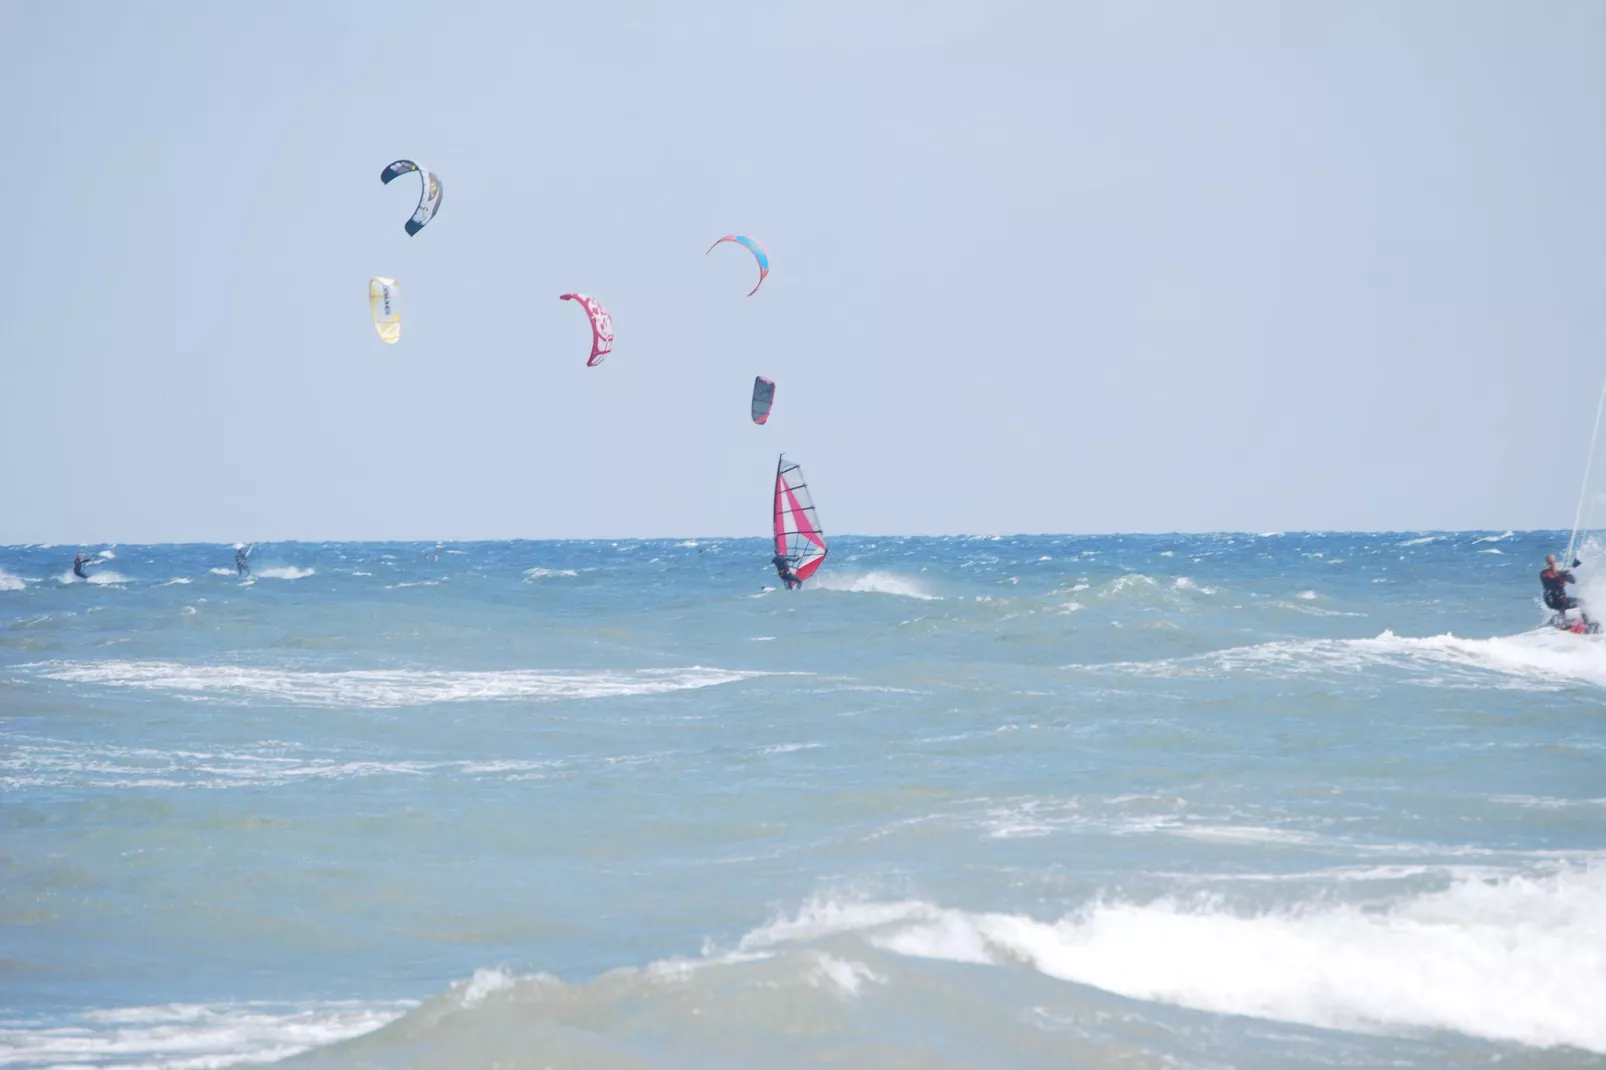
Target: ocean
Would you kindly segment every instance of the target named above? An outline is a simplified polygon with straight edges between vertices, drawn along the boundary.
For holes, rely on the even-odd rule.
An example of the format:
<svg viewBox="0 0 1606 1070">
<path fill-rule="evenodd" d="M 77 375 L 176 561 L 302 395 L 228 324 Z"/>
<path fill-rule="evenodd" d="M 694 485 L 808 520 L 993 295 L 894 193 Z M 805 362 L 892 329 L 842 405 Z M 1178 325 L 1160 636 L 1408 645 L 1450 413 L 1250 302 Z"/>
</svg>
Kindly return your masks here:
<svg viewBox="0 0 1606 1070">
<path fill-rule="evenodd" d="M 0 1068 L 211 1068 L 282 1060 L 291 1068 L 1033 1068 L 1606 1066 L 1606 641 L 1547 630 L 1536 576 L 1556 532 L 837 538 L 815 582 L 778 592 L 763 539 L 262 544 L 242 579 L 227 545 L 114 546 L 99 555 L 89 583 L 71 577 L 72 546 L 0 549 Z"/>
</svg>

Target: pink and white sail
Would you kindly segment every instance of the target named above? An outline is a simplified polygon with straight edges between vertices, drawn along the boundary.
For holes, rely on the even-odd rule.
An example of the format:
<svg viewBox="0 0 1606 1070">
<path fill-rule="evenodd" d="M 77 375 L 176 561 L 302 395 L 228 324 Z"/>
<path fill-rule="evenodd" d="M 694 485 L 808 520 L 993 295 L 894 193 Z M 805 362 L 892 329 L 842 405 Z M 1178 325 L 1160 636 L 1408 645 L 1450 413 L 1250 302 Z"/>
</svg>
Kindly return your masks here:
<svg viewBox="0 0 1606 1070">
<path fill-rule="evenodd" d="M 779 459 L 774 492 L 774 532 L 776 553 L 790 558 L 794 572 L 799 580 L 808 580 L 823 562 L 828 550 L 812 498 L 799 465 L 786 460 L 783 453 Z"/>
</svg>

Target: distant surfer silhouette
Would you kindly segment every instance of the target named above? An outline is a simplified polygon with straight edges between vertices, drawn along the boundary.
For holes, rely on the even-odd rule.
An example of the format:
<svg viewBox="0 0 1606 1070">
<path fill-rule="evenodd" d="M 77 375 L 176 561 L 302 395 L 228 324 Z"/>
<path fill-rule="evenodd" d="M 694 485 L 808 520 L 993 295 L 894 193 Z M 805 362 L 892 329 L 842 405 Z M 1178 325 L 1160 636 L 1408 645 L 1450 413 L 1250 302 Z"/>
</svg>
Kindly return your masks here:
<svg viewBox="0 0 1606 1070">
<path fill-rule="evenodd" d="M 247 563 L 248 555 L 248 550 L 244 548 L 237 548 L 235 556 L 235 561 L 237 574 L 244 575 L 249 574 L 249 568 Z"/>
<path fill-rule="evenodd" d="M 78 552 L 75 556 L 72 567 L 74 575 L 80 578 L 87 580 L 89 576 L 85 570 L 88 560 L 82 552 Z"/>
</svg>

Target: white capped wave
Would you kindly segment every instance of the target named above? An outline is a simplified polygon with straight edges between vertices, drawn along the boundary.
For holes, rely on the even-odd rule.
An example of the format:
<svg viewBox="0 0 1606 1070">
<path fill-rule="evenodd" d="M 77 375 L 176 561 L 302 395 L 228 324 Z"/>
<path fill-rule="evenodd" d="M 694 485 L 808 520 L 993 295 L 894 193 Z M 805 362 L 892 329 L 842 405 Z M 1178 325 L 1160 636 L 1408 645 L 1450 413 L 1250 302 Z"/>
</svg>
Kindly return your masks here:
<svg viewBox="0 0 1606 1070">
<path fill-rule="evenodd" d="M 1096 901 L 1055 922 L 1020 915 L 949 910 L 920 901 L 841 903 L 821 900 L 745 936 L 740 947 L 750 952 L 852 932 L 879 948 L 907 956 L 983 964 L 1027 964 L 1046 975 L 1128 996 L 1224 1014 L 1243 1015 L 1329 1028 L 1385 1032 L 1436 1029 L 1542 1047 L 1565 1045 L 1606 1053 L 1606 875 L 1606 868 L 1568 870 L 1542 877 L 1508 876 L 1497 880 L 1455 879 L 1442 891 L 1403 896 L 1379 907 L 1315 901 L 1252 913 L 1228 909 L 1217 900 Z"/>
<path fill-rule="evenodd" d="M 1506 531 L 1497 535 L 1483 536 L 1474 540 L 1474 543 L 1491 543 L 1498 542 L 1513 537 L 1515 533 L 1511 530 Z"/>
<path fill-rule="evenodd" d="M 101 560 L 111 560 L 116 558 L 116 554 L 111 549 L 102 549 L 94 556 Z"/>
<path fill-rule="evenodd" d="M 761 747 L 758 753 L 766 755 L 776 755 L 796 752 L 798 751 L 823 748 L 823 744 L 816 742 L 794 742 Z"/>
<path fill-rule="evenodd" d="M 25 589 L 26 584 L 21 578 L 11 574 L 3 569 L 0 569 L 0 592 L 9 591 L 20 591 Z"/>
<path fill-rule="evenodd" d="M 302 705 L 345 707 L 402 707 L 435 703 L 521 699 L 550 700 L 637 696 L 719 685 L 766 674 L 700 667 L 614 671 L 512 670 L 488 671 L 369 670 L 313 671 L 222 665 L 193 665 L 156 661 L 102 661 L 98 662 L 51 662 L 28 666 L 44 678 L 75 683 L 172 691 L 180 694 L 272 699 Z"/>
<path fill-rule="evenodd" d="M 210 574 L 224 576 L 232 576 L 236 574 L 238 570 L 230 568 L 214 567 L 209 570 Z"/>
<path fill-rule="evenodd" d="M 547 779 L 566 764 L 562 759 L 471 758 L 435 761 L 357 758 L 341 753 L 318 753 L 270 742 L 213 751 L 122 746 L 40 738 L 21 738 L 0 757 L 0 789 L 15 790 L 32 787 L 153 788 L 260 788 L 315 781 L 334 781 L 391 777 L 491 777 L 514 781 Z"/>
<path fill-rule="evenodd" d="M 34 1021 L 0 1021 L 0 1063 L 7 1066 L 71 1068 L 132 1067 L 168 1070 L 205 1070 L 242 1063 L 267 1063 L 372 1031 L 397 1018 L 417 1004 L 411 1001 L 353 1002 L 310 1004 L 231 1003 L 227 1004 L 173 1004 L 82 1012 L 66 1022 L 46 1026 Z"/>
<path fill-rule="evenodd" d="M 192 582 L 191 578 L 181 577 L 172 577 L 161 586 L 180 585 L 186 585 Z"/>
<path fill-rule="evenodd" d="M 1066 666 L 1075 669 L 1168 678 L 1212 677 L 1243 673 L 1262 673 L 1286 676 L 1361 672 L 1380 667 L 1413 671 L 1422 683 L 1446 686 L 1499 686 L 1547 691 L 1578 683 L 1606 687 L 1606 638 L 1574 635 L 1545 628 L 1531 632 L 1487 639 L 1462 639 L 1449 634 L 1421 638 L 1401 637 L 1388 630 L 1373 639 L 1288 640 L 1234 648 L 1181 658 Z"/>
<path fill-rule="evenodd" d="M 574 569 L 548 569 L 540 567 L 535 567 L 525 571 L 523 575 L 527 579 L 531 580 L 549 577 L 575 577 L 579 574 Z"/>
<path fill-rule="evenodd" d="M 130 582 L 128 578 L 114 571 L 102 569 L 87 575 L 87 577 L 81 578 L 68 569 L 56 577 L 57 582 L 63 584 L 70 584 L 80 582 L 102 585 L 116 585 Z"/>
<path fill-rule="evenodd" d="M 1403 547 L 1407 547 L 1428 544 L 1445 538 L 1444 536 L 1436 535 L 1431 535 L 1405 540 L 1396 545 Z"/>
<path fill-rule="evenodd" d="M 920 582 L 908 577 L 885 571 L 872 571 L 861 575 L 845 575 L 837 573 L 814 577 L 810 585 L 819 589 L 843 592 L 885 594 L 925 600 L 940 600 L 938 596 L 932 595 Z"/>
<path fill-rule="evenodd" d="M 1158 585 L 1156 580 L 1148 576 L 1138 573 L 1129 573 L 1115 579 L 1099 591 L 1100 596 L 1118 594 L 1134 587 L 1148 586 L 1152 587 Z"/>
<path fill-rule="evenodd" d="M 261 578 L 289 580 L 295 580 L 311 576 L 316 573 L 316 569 L 312 568 L 303 569 L 292 566 L 286 567 L 271 567 L 254 570 L 254 575 Z"/>
</svg>

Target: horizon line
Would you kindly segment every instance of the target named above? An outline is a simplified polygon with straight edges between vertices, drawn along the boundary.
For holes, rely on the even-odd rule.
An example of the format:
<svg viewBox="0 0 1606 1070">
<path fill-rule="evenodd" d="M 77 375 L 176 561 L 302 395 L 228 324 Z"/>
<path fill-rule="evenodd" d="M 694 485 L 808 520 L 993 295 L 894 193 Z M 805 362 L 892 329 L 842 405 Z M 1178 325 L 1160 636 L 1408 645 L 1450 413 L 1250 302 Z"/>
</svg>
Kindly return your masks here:
<svg viewBox="0 0 1606 1070">
<path fill-rule="evenodd" d="M 1167 538 L 1242 536 L 1252 538 L 1349 535 L 1485 535 L 1496 532 L 1509 537 L 1571 533 L 1571 528 L 1461 528 L 1339 529 L 1341 528 L 1259 531 L 1246 530 L 1057 532 L 848 533 L 829 535 L 834 539 L 1003 539 L 1026 538 Z M 208 540 L 147 542 L 126 540 L 56 541 L 0 543 L 0 550 L 41 549 L 71 546 L 211 546 L 226 547 L 289 544 L 350 544 L 354 543 L 447 545 L 481 543 L 641 542 L 664 541 L 771 541 L 770 535 L 698 535 L 459 538 L 286 538 L 216 541 Z"/>
</svg>

